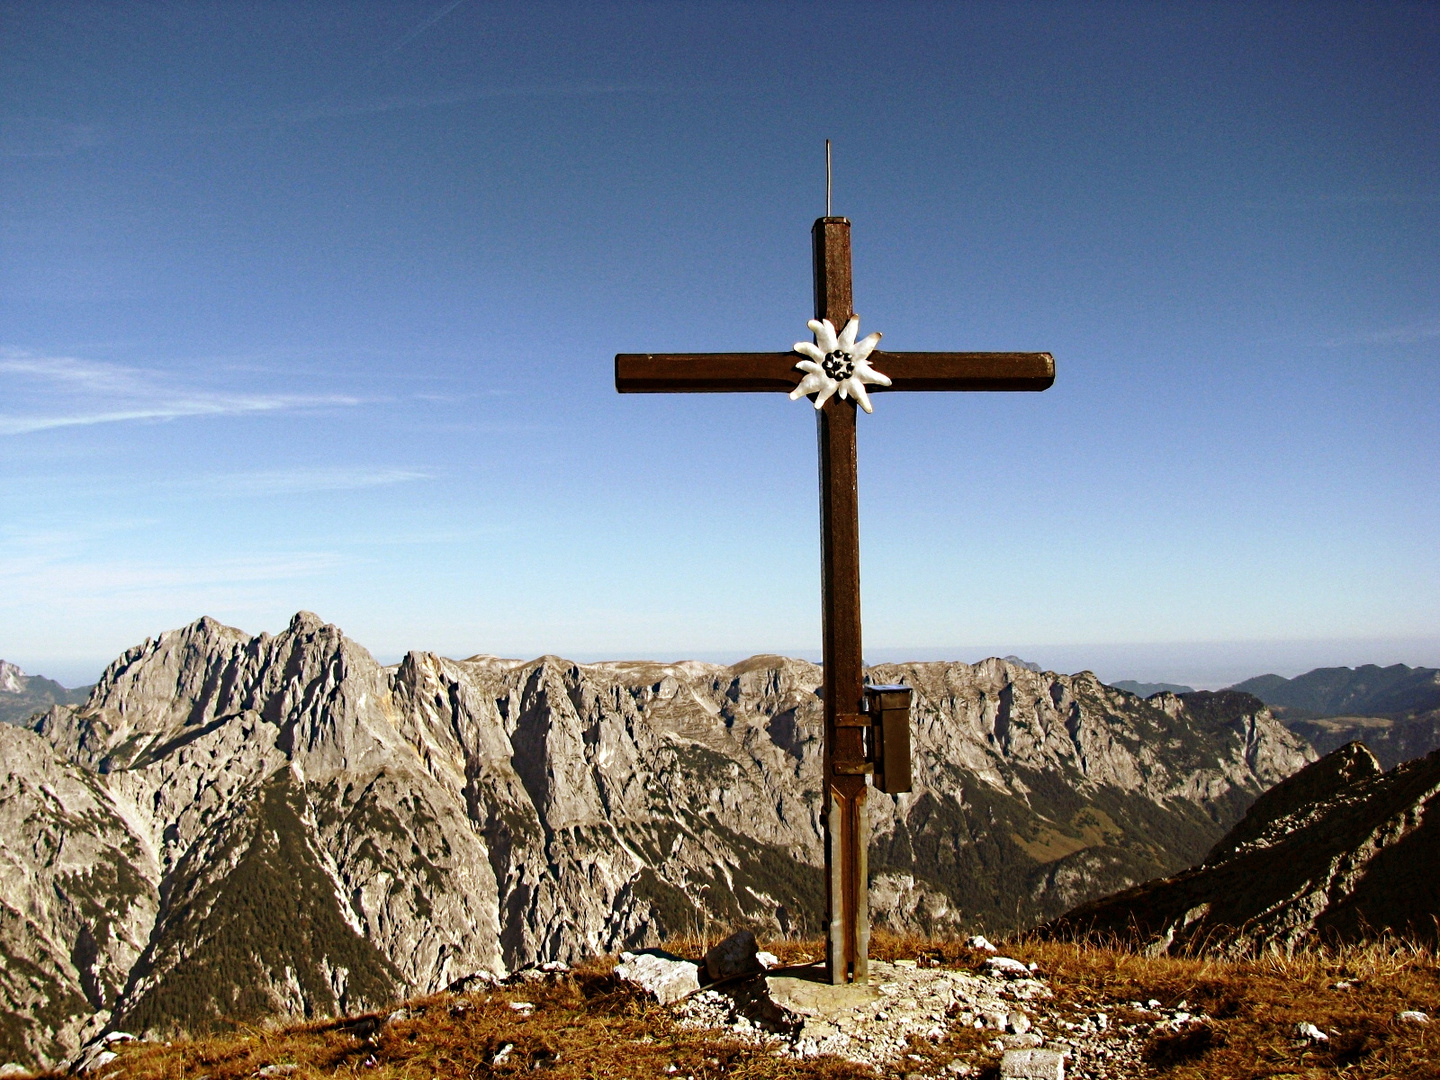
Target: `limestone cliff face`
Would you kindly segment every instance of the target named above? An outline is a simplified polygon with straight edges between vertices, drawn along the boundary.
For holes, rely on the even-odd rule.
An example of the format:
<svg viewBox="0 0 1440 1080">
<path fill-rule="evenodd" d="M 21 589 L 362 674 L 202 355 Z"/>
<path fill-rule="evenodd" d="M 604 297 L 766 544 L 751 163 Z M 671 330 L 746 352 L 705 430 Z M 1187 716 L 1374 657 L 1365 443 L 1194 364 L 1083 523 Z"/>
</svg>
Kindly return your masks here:
<svg viewBox="0 0 1440 1080">
<path fill-rule="evenodd" d="M 470 973 L 653 943 L 667 935 L 740 923 L 782 932 L 818 932 L 823 909 L 819 807 L 820 669 L 802 661 L 765 655 L 734 665 L 444 659 L 415 652 L 390 669 L 315 616 L 302 612 L 281 635 L 253 637 L 206 619 L 133 648 L 110 667 L 81 707 L 55 707 L 31 723 L 36 733 L 0 730 L 27 750 L 7 758 L 0 833 L 9 880 L 0 948 L 22 951 L 55 987 L 56 1015 L 35 1013 L 19 983 L 2 991 L 26 1038 L 0 1047 L 0 1057 L 48 1063 L 89 1024 L 198 1028 L 218 1015 L 327 1014 L 441 986 Z M 1260 793 L 1314 756 L 1248 695 L 1188 695 L 1143 701 L 1082 674 L 1066 677 L 992 659 L 981 664 L 886 665 L 871 677 L 915 686 L 915 793 L 894 797 L 874 793 L 873 910 L 880 922 L 923 931 L 1024 925 L 1197 859 Z M 125 885 L 91 885 L 104 911 L 41 901 L 71 848 L 111 854 Z M 32 777 L 64 778 L 72 809 L 51 809 L 52 848 L 33 843 L 22 822 L 47 799 Z"/>
<path fill-rule="evenodd" d="M 57 757 L 49 746 L 29 732 L 0 723 L 0 1005 L 0 1054 L 21 1062 L 54 1062 L 101 1029 L 147 943 L 159 906 L 160 867 L 147 830 L 132 823 L 130 810 L 107 791 L 105 779 Z"/>
</svg>

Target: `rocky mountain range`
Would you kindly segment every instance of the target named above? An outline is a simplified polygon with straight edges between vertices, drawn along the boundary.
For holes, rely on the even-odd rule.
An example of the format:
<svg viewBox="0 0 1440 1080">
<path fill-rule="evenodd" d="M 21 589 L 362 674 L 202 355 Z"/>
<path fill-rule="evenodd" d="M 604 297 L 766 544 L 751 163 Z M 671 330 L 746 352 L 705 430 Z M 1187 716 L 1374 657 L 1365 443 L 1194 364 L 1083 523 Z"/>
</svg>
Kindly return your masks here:
<svg viewBox="0 0 1440 1080">
<path fill-rule="evenodd" d="M 1373 665 L 1316 669 L 1289 680 L 1270 673 L 1244 681 L 1231 689 L 1252 694 L 1262 699 L 1286 726 L 1309 741 L 1323 755 L 1354 740 L 1362 740 L 1385 769 L 1426 755 L 1440 747 L 1440 670 L 1396 664 L 1384 668 Z"/>
<path fill-rule="evenodd" d="M 301 612 L 281 634 L 252 636 L 205 618 L 130 649 L 109 667 L 82 705 L 56 704 L 21 727 L 0 724 L 0 1061 L 54 1064 L 95 1032 L 198 1030 L 222 1018 L 345 1013 L 444 986 L 473 974 L 657 943 L 668 935 L 744 925 L 773 934 L 818 932 L 823 901 L 819 792 L 821 671 L 812 663 L 764 655 L 736 664 L 453 659 L 415 652 L 388 668 L 317 616 Z M 1256 697 L 1234 692 L 1139 697 L 1101 684 L 1090 672 L 1061 676 L 994 659 L 983 662 L 881 665 L 870 678 L 914 686 L 914 793 L 873 797 L 872 910 L 879 924 L 928 932 L 1024 927 L 1198 860 L 1259 795 L 1315 757 Z"/>
<path fill-rule="evenodd" d="M 1435 941 L 1440 910 L 1440 882 L 1433 870 L 1440 861 L 1440 751 L 1384 772 L 1375 756 L 1357 741 L 1336 750 L 1293 775 L 1262 796 L 1197 867 L 1082 906 L 1046 928 L 1052 933 L 1132 938 L 1156 951 L 1221 950 L 1236 953 L 1374 938 L 1387 932 L 1409 939 Z"/>
</svg>

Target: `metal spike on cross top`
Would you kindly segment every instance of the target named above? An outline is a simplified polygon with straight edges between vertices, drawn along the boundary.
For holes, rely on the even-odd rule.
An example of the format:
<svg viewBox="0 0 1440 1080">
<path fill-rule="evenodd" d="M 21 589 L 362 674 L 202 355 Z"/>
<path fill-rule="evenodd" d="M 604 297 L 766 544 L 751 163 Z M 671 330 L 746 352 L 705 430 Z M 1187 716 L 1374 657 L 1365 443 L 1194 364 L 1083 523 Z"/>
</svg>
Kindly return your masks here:
<svg viewBox="0 0 1440 1080">
<path fill-rule="evenodd" d="M 837 984 L 868 979 L 869 919 L 867 853 L 870 834 L 866 799 L 870 786 L 891 794 L 910 790 L 909 687 L 866 685 L 862 659 L 856 435 L 857 407 L 872 412 L 869 394 L 896 391 L 1043 391 L 1054 383 L 1054 358 L 1045 352 L 885 352 L 877 349 L 878 333 L 857 341 L 858 318 L 852 306 L 850 220 L 830 213 L 830 142 L 826 140 L 826 214 L 812 226 L 815 318 L 808 323 L 815 342 L 798 342 L 788 353 L 616 354 L 615 385 L 620 393 L 725 392 L 786 392 L 793 400 L 806 395 L 814 404 L 818 426 L 822 601 L 824 737 L 823 762 L 824 831 L 828 979 Z"/>
</svg>

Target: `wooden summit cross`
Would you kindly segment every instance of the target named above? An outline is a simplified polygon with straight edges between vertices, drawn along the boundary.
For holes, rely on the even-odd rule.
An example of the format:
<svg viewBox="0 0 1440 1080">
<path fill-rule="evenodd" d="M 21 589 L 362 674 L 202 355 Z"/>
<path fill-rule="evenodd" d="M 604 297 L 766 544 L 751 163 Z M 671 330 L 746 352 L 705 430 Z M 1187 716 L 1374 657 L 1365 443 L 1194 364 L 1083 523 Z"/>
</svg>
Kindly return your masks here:
<svg viewBox="0 0 1440 1080">
<path fill-rule="evenodd" d="M 835 392 L 817 412 L 821 523 L 824 738 L 823 773 L 827 917 L 827 973 L 833 984 L 867 979 L 869 929 L 867 775 L 879 768 L 875 785 L 888 792 L 909 790 L 908 688 L 865 688 L 861 639 L 856 431 L 857 403 Z M 795 353 L 619 354 L 615 357 L 616 389 L 622 393 L 795 391 L 802 378 L 795 366 L 801 357 Z M 886 352 L 870 351 L 869 364 L 890 380 L 888 390 L 937 391 L 1043 391 L 1054 382 L 1054 360 L 1049 353 L 982 353 Z M 844 217 L 824 216 L 812 228 L 815 320 L 829 320 L 837 333 L 852 317 L 850 222 Z M 884 392 L 886 385 L 870 385 L 869 392 Z"/>
</svg>

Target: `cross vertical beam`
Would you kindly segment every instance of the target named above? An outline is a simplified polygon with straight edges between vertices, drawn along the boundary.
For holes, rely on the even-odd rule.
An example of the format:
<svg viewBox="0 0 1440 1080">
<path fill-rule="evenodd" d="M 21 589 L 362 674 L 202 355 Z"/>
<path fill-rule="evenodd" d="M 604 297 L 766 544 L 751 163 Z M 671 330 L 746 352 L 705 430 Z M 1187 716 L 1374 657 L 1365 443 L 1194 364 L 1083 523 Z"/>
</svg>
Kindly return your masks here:
<svg viewBox="0 0 1440 1080">
<path fill-rule="evenodd" d="M 824 739 L 822 787 L 828 941 L 827 968 L 831 982 L 863 981 L 868 977 L 868 774 L 874 770 L 873 717 L 865 712 L 860 615 L 856 403 L 830 396 L 817 414 L 822 558 Z M 795 351 L 783 353 L 616 354 L 615 383 L 619 393 L 742 392 L 791 392 L 800 382 Z M 869 386 L 871 394 L 887 391 L 1044 391 L 1055 381 L 1054 358 L 1048 353 L 988 352 L 874 352 L 870 364 L 890 378 L 890 386 Z M 850 222 L 830 215 L 825 216 L 813 228 L 815 314 L 841 329 L 852 315 Z M 908 767 L 893 775 L 908 777 Z"/>
<path fill-rule="evenodd" d="M 827 967 L 832 984 L 864 980 L 868 975 L 869 928 L 867 855 L 869 839 L 864 716 L 859 564 L 859 520 L 855 401 L 834 396 L 817 413 L 822 584 L 823 692 L 825 733 L 822 783 L 827 909 Z M 839 217 L 823 217 L 813 225 L 815 316 L 842 328 L 853 313 L 849 220 Z"/>
</svg>

